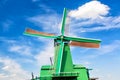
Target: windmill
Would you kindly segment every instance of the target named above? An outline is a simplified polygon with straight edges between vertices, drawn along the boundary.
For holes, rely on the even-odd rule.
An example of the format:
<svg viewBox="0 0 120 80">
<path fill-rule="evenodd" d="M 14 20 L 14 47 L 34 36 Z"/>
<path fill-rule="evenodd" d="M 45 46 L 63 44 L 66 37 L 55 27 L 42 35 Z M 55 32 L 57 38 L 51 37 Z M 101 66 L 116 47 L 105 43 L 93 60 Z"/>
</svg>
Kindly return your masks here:
<svg viewBox="0 0 120 80">
<path fill-rule="evenodd" d="M 85 47 L 90 48 L 99 48 L 100 45 L 99 45 L 101 41 L 99 40 L 89 39 L 85 38 L 81 38 L 69 37 L 64 35 L 65 31 L 64 32 L 66 19 L 67 13 L 67 9 L 65 8 L 64 7 L 63 16 L 62 22 L 61 27 L 62 25 L 61 30 L 61 35 L 57 36 L 56 35 L 47 33 L 41 32 L 28 28 L 26 30 L 24 33 L 26 35 L 34 36 L 37 37 L 41 37 L 50 38 L 54 39 L 55 47 L 54 61 L 53 65 L 45 65 L 41 67 L 40 75 L 39 79 L 36 80 L 87 80 L 91 79 L 89 77 L 88 69 L 85 67 L 81 65 L 75 65 L 73 64 L 70 50 L 70 45 L 75 46 Z"/>
</svg>

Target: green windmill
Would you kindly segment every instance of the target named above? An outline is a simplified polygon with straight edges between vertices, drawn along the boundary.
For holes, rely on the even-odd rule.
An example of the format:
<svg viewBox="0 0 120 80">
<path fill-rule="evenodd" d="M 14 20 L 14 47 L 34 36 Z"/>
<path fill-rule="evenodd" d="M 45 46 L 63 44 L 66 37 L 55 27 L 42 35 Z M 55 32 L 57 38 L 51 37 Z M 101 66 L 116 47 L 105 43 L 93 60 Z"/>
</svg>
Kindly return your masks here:
<svg viewBox="0 0 120 80">
<path fill-rule="evenodd" d="M 66 21 L 67 11 L 68 10 L 64 9 L 62 23 L 61 34 L 60 36 L 56 36 L 53 34 L 45 33 L 34 30 L 27 28 L 24 34 L 32 36 L 43 37 L 49 38 L 53 38 L 54 40 L 55 51 L 54 58 L 54 64 L 52 65 L 45 65 L 41 67 L 40 75 L 39 79 L 36 80 L 87 80 L 91 79 L 89 77 L 88 69 L 85 67 L 81 65 L 74 65 L 72 59 L 70 49 L 70 45 L 75 46 L 85 47 L 92 48 L 99 48 L 99 43 L 102 41 L 98 40 L 88 39 L 83 38 L 79 38 L 64 36 L 65 23 Z M 32 79 L 35 80 L 37 79 Z"/>
</svg>

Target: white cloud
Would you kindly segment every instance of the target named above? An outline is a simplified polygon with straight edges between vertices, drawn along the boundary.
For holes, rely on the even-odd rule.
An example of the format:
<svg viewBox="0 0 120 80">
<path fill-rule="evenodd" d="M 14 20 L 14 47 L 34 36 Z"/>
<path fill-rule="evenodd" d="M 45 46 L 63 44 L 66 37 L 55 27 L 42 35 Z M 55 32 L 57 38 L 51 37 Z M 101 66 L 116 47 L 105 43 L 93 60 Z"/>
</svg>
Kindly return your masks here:
<svg viewBox="0 0 120 80">
<path fill-rule="evenodd" d="M 6 47 L 7 50 L 6 50 L 7 52 L 12 52 L 19 55 L 24 55 L 24 56 L 32 56 L 32 51 L 34 51 L 31 46 L 33 46 L 33 43 L 30 40 L 26 40 L 25 37 L 20 37 L 20 38 L 18 38 L 15 40 L 15 39 L 9 39 L 4 37 L 0 37 L 0 41 L 2 41 L 3 45 L 0 46 Z M 0 50 L 3 51 L 4 49 Z M 6 46 L 7 46 L 7 47 Z"/>
<path fill-rule="evenodd" d="M 73 17 L 77 19 L 86 19 L 91 18 L 89 19 L 102 18 L 100 17 L 105 16 L 109 13 L 109 9 L 110 9 L 107 5 L 100 3 L 102 2 L 96 1 L 91 1 L 79 7 L 78 8 L 78 9 L 70 11 L 69 14 L 70 17 Z"/>
<path fill-rule="evenodd" d="M 28 18 L 27 20 L 33 23 L 37 26 L 41 27 L 44 31 L 52 33 L 58 33 L 59 32 L 59 28 L 60 20 L 59 16 L 55 14 L 48 14 L 50 15 L 44 14 L 46 15 L 40 15 Z"/>
<path fill-rule="evenodd" d="M 41 9 L 42 10 L 46 12 L 47 13 L 54 13 L 54 9 L 53 11 L 51 8 L 44 4 L 40 4 L 39 6 Z"/>
<path fill-rule="evenodd" d="M 7 43 L 12 44 L 16 42 L 15 40 L 9 40 L 4 37 L 0 37 L 0 41 L 4 42 L 2 43 Z"/>
<path fill-rule="evenodd" d="M 74 34 L 77 33 L 77 34 L 83 32 L 94 32 L 98 31 L 107 30 L 113 29 L 120 28 L 120 16 L 107 16 L 108 12 L 109 14 L 109 9 L 110 9 L 108 5 L 102 4 L 101 2 L 97 1 L 91 1 L 79 7 L 77 8 L 79 9 L 71 10 L 68 14 L 71 18 L 70 27 Z"/>
<path fill-rule="evenodd" d="M 94 0 L 86 3 L 74 10 L 71 10 L 68 14 L 70 18 L 68 19 L 71 19 L 70 22 L 68 20 L 67 22 L 71 23 L 68 25 L 67 23 L 67 26 L 70 26 L 70 29 L 71 31 L 69 35 L 77 35 L 78 33 L 85 32 L 94 32 L 98 31 L 107 30 L 115 28 L 120 28 L 120 16 L 108 16 L 110 8 L 108 5 L 104 4 L 99 1 Z M 60 18 L 57 14 L 53 14 L 56 12 L 52 12 L 54 13 L 48 15 L 46 14 L 36 16 L 28 18 L 27 20 L 31 21 L 32 22 L 36 25 L 41 27 L 45 32 L 55 33 L 59 33 L 57 32 L 60 31 Z M 48 8 L 48 7 L 44 5 L 39 5 L 44 9 L 49 9 L 49 11 L 53 11 L 52 10 Z M 68 30 L 67 28 L 66 30 Z M 76 19 L 73 19 L 74 18 Z"/>
<path fill-rule="evenodd" d="M 83 27 L 81 31 L 84 31 L 84 32 L 96 32 L 96 31 L 109 30 L 109 29 L 120 28 L 120 16 L 117 16 L 117 17 L 104 17 L 103 19 L 97 20 L 95 21 L 95 20 L 89 20 L 89 22 L 88 23 L 86 22 L 85 23 L 83 22 L 84 23 L 83 26 L 85 25 L 94 25 L 94 24 L 98 24 L 99 26 L 96 25 L 95 27 L 88 27 L 88 28 L 85 28 Z M 86 24 L 85 24 L 86 23 Z"/>
<path fill-rule="evenodd" d="M 0 57 L 0 61 L 2 68 L 1 66 L 0 72 L 1 70 L 0 75 L 0 79 L 3 80 L 26 80 L 30 78 L 30 76 L 27 76 L 30 74 L 28 72 L 22 69 L 22 68 L 18 63 L 11 59 L 10 58 Z"/>
<path fill-rule="evenodd" d="M 85 57 L 88 58 L 93 58 L 105 55 L 114 54 L 115 56 L 116 51 L 120 51 L 119 44 L 120 46 L 120 40 L 116 40 L 112 42 L 112 43 L 104 45 L 100 45 L 102 46 L 100 48 L 95 50 L 91 53 L 94 53 L 87 56 Z"/>
<path fill-rule="evenodd" d="M 98 80 L 107 80 L 105 79 L 109 80 L 118 79 L 120 78 L 119 73 L 118 66 L 119 68 L 119 62 L 120 64 L 119 59 L 120 59 L 119 54 L 120 50 L 119 46 L 120 44 L 120 40 L 116 40 L 112 42 L 112 43 L 101 46 L 102 47 L 98 49 L 93 51 L 94 52 L 88 51 L 86 52 L 90 52 L 93 54 L 87 55 L 86 54 L 86 59 L 84 56 L 84 59 L 90 61 L 92 64 L 89 65 L 94 69 L 91 71 L 90 72 L 90 76 L 92 77 L 96 77 L 100 79 Z"/>
<path fill-rule="evenodd" d="M 50 64 L 50 57 L 54 58 L 53 57 L 54 53 L 54 45 L 53 47 L 54 43 L 52 42 L 53 43 L 49 42 L 48 43 L 44 49 L 43 50 L 39 50 L 41 51 L 36 55 L 35 54 L 35 58 L 37 62 L 37 63 L 39 66 L 46 65 Z"/>
<path fill-rule="evenodd" d="M 10 46 L 9 51 L 21 54 L 22 55 L 31 55 L 31 48 L 29 46 L 21 45 L 23 46 L 19 45 L 12 45 L 14 46 Z"/>
<path fill-rule="evenodd" d="M 110 70 L 113 68 L 111 67 L 109 68 L 96 68 L 91 71 L 90 72 L 90 76 L 93 77 L 97 77 L 98 79 L 99 80 L 107 80 L 105 79 L 110 80 L 112 80 L 116 79 L 114 80 L 120 79 L 119 72 L 119 71 Z M 110 64 L 108 67 L 111 66 Z"/>
<path fill-rule="evenodd" d="M 113 43 L 106 45 L 100 46 L 102 47 L 98 49 L 99 55 L 110 54 L 112 51 L 112 53 L 116 51 L 119 51 L 120 49 L 119 50 L 120 40 L 116 40 L 114 41 L 113 42 Z"/>
</svg>

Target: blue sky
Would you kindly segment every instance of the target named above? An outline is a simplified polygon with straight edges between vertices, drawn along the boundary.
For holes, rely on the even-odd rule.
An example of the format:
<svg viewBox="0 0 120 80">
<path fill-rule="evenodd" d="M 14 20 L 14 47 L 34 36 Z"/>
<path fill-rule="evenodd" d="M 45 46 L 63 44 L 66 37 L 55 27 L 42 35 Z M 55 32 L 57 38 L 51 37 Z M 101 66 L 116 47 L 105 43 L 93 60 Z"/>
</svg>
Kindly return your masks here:
<svg viewBox="0 0 120 80">
<path fill-rule="evenodd" d="M 39 72 L 41 65 L 50 64 L 50 62 L 49 57 L 53 57 L 54 53 L 53 40 L 49 39 L 34 37 L 23 35 L 23 33 L 26 27 L 28 27 L 41 31 L 51 33 L 59 34 L 60 29 L 63 10 L 65 6 L 68 10 L 67 25 L 69 29 L 69 33 L 68 34 L 69 36 L 73 36 L 98 39 L 102 40 L 101 47 L 98 49 L 92 49 L 76 47 L 71 47 L 71 50 L 74 64 L 82 64 L 89 68 L 91 68 L 94 70 L 90 71 L 90 77 L 97 77 L 101 80 L 119 80 L 120 78 L 119 74 L 120 70 L 119 68 L 120 66 L 120 53 L 119 55 L 120 50 L 119 45 L 120 47 L 120 11 L 119 6 L 120 4 L 118 0 L 97 0 L 99 1 L 83 0 L 49 0 L 0 0 L 0 80 L 27 80 L 31 78 L 31 72 L 35 72 L 35 75 L 39 75 Z"/>
</svg>

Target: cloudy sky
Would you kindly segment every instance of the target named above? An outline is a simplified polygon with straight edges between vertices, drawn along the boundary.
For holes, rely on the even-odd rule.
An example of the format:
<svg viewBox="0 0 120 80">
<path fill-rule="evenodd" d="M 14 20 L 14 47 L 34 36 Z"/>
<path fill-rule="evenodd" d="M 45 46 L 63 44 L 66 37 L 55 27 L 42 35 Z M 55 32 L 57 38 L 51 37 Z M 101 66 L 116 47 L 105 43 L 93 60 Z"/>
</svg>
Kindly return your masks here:
<svg viewBox="0 0 120 80">
<path fill-rule="evenodd" d="M 118 0 L 92 0 L 94 1 L 88 0 L 0 0 L 0 80 L 29 80 L 31 77 L 31 72 L 34 72 L 35 75 L 39 76 L 39 73 L 41 65 L 50 64 L 50 62 L 49 58 L 54 56 L 54 51 L 53 40 L 39 37 L 34 37 L 23 35 L 23 33 L 26 27 L 29 27 L 43 32 L 54 33 L 58 35 L 60 34 L 60 31 L 62 15 L 64 7 L 68 8 L 68 13 L 66 27 L 66 34 L 70 36 L 74 36 L 81 37 L 98 39 L 102 40 L 101 47 L 98 49 L 93 49 L 77 47 L 71 47 L 72 56 L 74 64 L 82 64 L 88 68 L 92 68 L 94 70 L 90 71 L 90 77 L 97 77 L 101 80 L 120 80 L 119 72 L 120 72 L 120 38 L 120 11 L 119 6 L 120 4 Z"/>
</svg>

